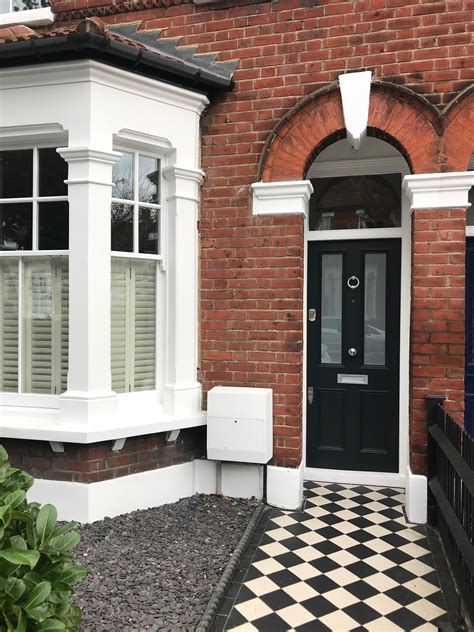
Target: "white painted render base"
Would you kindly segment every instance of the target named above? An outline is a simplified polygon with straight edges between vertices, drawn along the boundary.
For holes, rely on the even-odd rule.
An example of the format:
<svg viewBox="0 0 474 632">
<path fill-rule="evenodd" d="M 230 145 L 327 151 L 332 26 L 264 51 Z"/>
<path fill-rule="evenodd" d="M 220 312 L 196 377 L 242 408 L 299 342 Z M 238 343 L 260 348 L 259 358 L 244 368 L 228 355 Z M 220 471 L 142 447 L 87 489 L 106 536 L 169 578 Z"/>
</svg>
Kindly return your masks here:
<svg viewBox="0 0 474 632">
<path fill-rule="evenodd" d="M 293 510 L 301 507 L 303 500 L 303 463 L 297 468 L 287 468 L 267 465 L 267 501 L 269 505 L 288 510 Z"/>
<path fill-rule="evenodd" d="M 405 475 L 397 473 L 373 472 L 327 469 L 306 467 L 304 471 L 304 480 L 345 484 L 368 485 L 390 487 L 401 488 L 405 489 L 406 483 L 406 479 Z"/>
<path fill-rule="evenodd" d="M 408 520 L 412 523 L 422 524 L 427 522 L 427 480 L 426 476 L 413 474 L 409 466 L 407 466 L 406 487 L 406 503 L 405 507 Z"/>
</svg>

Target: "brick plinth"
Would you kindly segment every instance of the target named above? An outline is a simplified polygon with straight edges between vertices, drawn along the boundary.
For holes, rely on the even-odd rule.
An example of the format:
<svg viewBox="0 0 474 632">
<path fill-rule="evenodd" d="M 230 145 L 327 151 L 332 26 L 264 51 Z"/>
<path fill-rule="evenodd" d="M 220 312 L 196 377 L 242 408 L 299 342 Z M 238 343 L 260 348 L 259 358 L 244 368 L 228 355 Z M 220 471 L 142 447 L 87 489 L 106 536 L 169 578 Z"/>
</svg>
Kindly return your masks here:
<svg viewBox="0 0 474 632">
<path fill-rule="evenodd" d="M 205 428 L 182 430 L 175 442 L 166 443 L 166 433 L 162 433 L 128 438 L 122 450 L 116 453 L 112 451 L 112 440 L 88 445 L 64 443 L 64 453 L 53 453 L 48 442 L 7 439 L 0 441 L 9 454 L 11 464 L 27 471 L 36 478 L 86 483 L 92 483 L 187 462 L 205 456 Z"/>
<path fill-rule="evenodd" d="M 414 473 L 422 474 L 426 473 L 427 413 L 424 397 L 428 395 L 442 395 L 446 398 L 445 407 L 458 422 L 462 423 L 464 406 L 464 334 L 465 280 L 465 237 L 466 209 L 435 210 L 415 210 L 412 216 L 412 284 L 410 367 L 410 458 L 411 468 Z"/>
</svg>

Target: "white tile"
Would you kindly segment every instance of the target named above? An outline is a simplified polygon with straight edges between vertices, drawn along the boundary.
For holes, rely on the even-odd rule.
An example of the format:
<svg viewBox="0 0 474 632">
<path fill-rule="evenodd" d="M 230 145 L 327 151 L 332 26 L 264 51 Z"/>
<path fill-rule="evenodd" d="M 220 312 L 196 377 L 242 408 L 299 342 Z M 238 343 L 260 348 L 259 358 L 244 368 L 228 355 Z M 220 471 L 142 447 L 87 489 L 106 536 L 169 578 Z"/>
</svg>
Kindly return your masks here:
<svg viewBox="0 0 474 632">
<path fill-rule="evenodd" d="M 431 621 L 444 614 L 445 614 L 445 611 L 429 601 L 425 599 L 420 599 L 420 600 L 407 606 L 407 610 L 408 609 L 427 621 Z"/>
<path fill-rule="evenodd" d="M 430 566 L 429 566 L 418 560 L 414 559 L 415 560 L 410 560 L 400 565 L 401 567 L 418 576 L 421 577 L 435 570 Z"/>
<path fill-rule="evenodd" d="M 288 526 L 296 523 L 296 520 L 294 519 L 289 515 L 283 515 L 272 519 L 271 522 L 274 523 L 279 526 L 282 527 Z"/>
<path fill-rule="evenodd" d="M 335 605 L 337 609 L 342 609 L 355 603 L 360 600 L 345 589 L 341 587 L 324 593 L 323 597 Z"/>
<path fill-rule="evenodd" d="M 347 521 L 355 519 L 359 517 L 358 514 L 355 513 L 349 509 L 343 509 L 343 510 L 335 512 L 333 515 L 339 519 L 345 521 Z"/>
<path fill-rule="evenodd" d="M 324 555 L 322 553 L 312 546 L 306 546 L 308 547 L 303 547 L 299 549 L 296 549 L 292 552 L 304 561 L 309 562 L 318 559 Z"/>
<path fill-rule="evenodd" d="M 378 571 L 383 571 L 396 566 L 396 563 L 386 558 L 382 555 L 377 554 L 367 558 L 363 560 L 366 564 L 368 564 L 374 568 Z"/>
<path fill-rule="evenodd" d="M 254 621 L 258 619 L 271 613 L 272 611 L 261 599 L 255 598 L 236 605 L 235 607 L 243 617 L 249 621 Z"/>
<path fill-rule="evenodd" d="M 258 632 L 258 628 L 257 628 L 253 625 L 250 623 L 245 623 L 243 624 L 233 628 L 227 629 L 231 632 Z"/>
<path fill-rule="evenodd" d="M 266 536 L 267 535 L 277 542 L 280 541 L 293 537 L 293 534 L 285 529 L 280 527 L 281 528 L 274 529 L 267 531 L 266 532 Z"/>
<path fill-rule="evenodd" d="M 357 622 L 342 611 L 335 611 L 324 616 L 319 619 L 323 624 L 330 628 L 331 632 L 348 632 L 358 626 Z"/>
<path fill-rule="evenodd" d="M 301 523 L 304 527 L 309 529 L 310 530 L 318 530 L 328 526 L 328 525 L 317 518 L 315 517 L 314 517 Z"/>
<path fill-rule="evenodd" d="M 344 586 L 359 580 L 359 578 L 351 572 L 344 568 L 339 568 L 331 571 L 325 574 L 326 576 L 340 586 Z"/>
<path fill-rule="evenodd" d="M 414 558 L 418 558 L 427 554 L 430 552 L 429 549 L 422 547 L 415 543 L 410 543 L 400 547 L 401 551 Z"/>
<path fill-rule="evenodd" d="M 314 620 L 314 616 L 300 604 L 295 604 L 278 611 L 278 615 L 288 624 L 292 627 L 296 627 L 304 624 L 310 621 Z"/>
<path fill-rule="evenodd" d="M 327 556 L 340 566 L 344 567 L 349 565 L 361 561 L 352 554 L 344 550 L 341 551 L 337 551 L 332 553 Z"/>
<path fill-rule="evenodd" d="M 374 525 L 369 527 L 365 528 L 365 531 L 371 535 L 378 538 L 385 536 L 391 533 L 391 531 L 380 525 Z"/>
<path fill-rule="evenodd" d="M 338 531 L 344 534 L 352 533 L 352 532 L 356 531 L 360 528 L 350 522 L 339 522 L 341 523 L 336 523 L 332 525 L 331 526 Z"/>
<path fill-rule="evenodd" d="M 422 578 L 418 577 L 403 584 L 404 587 L 410 590 L 421 597 L 426 597 L 440 591 L 440 589 Z"/>
<path fill-rule="evenodd" d="M 282 589 L 296 601 L 299 602 L 309 599 L 318 595 L 317 591 L 316 591 L 310 586 L 305 582 L 302 581 L 284 588 Z"/>
<path fill-rule="evenodd" d="M 419 540 L 425 537 L 424 533 L 420 533 L 411 528 L 406 528 L 408 529 L 401 530 L 396 534 L 404 538 L 409 541 L 414 542 Z"/>
<path fill-rule="evenodd" d="M 375 524 L 380 524 L 386 522 L 387 522 L 387 518 L 381 514 L 376 512 L 365 515 L 364 518 Z"/>
<path fill-rule="evenodd" d="M 394 580 L 383 573 L 379 572 L 364 579 L 371 586 L 377 590 L 382 593 L 387 591 L 399 585 L 399 583 Z"/>
<path fill-rule="evenodd" d="M 288 549 L 278 542 L 273 542 L 275 543 L 270 543 L 259 547 L 264 553 L 271 557 L 274 557 L 289 552 Z"/>
<path fill-rule="evenodd" d="M 331 538 L 331 542 L 337 546 L 343 549 L 347 549 L 354 546 L 358 546 L 359 542 L 353 538 L 347 535 L 341 535 L 334 538 Z"/>
<path fill-rule="evenodd" d="M 245 582 L 245 586 L 250 590 L 257 596 L 261 596 L 279 589 L 278 585 L 273 582 L 270 578 L 264 576 Z"/>
<path fill-rule="evenodd" d="M 338 502 L 338 505 L 342 507 L 343 509 L 348 510 L 359 506 L 357 502 L 354 501 L 349 498 L 346 498 Z"/>
<path fill-rule="evenodd" d="M 284 569 L 284 566 L 276 560 L 272 558 L 268 558 L 251 564 L 259 571 L 265 575 L 269 575 L 273 573 Z"/>
<path fill-rule="evenodd" d="M 365 600 L 366 604 L 382 615 L 388 614 L 400 608 L 401 606 L 391 598 L 384 594 L 377 594 Z"/>
<path fill-rule="evenodd" d="M 292 567 L 288 569 L 300 580 L 304 580 L 321 575 L 321 572 L 316 569 L 312 566 L 306 562 L 297 565 Z"/>
<path fill-rule="evenodd" d="M 309 545 L 312 545 L 320 542 L 326 539 L 315 531 L 309 531 L 298 536 L 298 538 L 304 542 Z"/>
<path fill-rule="evenodd" d="M 400 627 L 394 623 L 384 617 L 380 618 L 365 624 L 365 627 L 368 632 L 406 632 Z"/>
<path fill-rule="evenodd" d="M 375 539 L 364 542 L 364 545 L 377 553 L 382 553 L 386 551 L 394 548 L 393 546 L 382 540 L 376 537 Z"/>
<path fill-rule="evenodd" d="M 436 626 L 430 623 L 424 623 L 413 630 L 412 632 L 437 632 L 438 628 L 437 624 Z"/>
</svg>

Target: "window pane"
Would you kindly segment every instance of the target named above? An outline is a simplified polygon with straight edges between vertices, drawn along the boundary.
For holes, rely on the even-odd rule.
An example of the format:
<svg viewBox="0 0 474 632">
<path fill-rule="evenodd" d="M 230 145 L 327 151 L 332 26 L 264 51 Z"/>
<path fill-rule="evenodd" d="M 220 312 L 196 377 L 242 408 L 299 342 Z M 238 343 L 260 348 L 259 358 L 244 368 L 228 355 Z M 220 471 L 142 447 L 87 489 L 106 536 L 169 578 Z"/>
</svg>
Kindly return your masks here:
<svg viewBox="0 0 474 632">
<path fill-rule="evenodd" d="M 68 261 L 66 257 L 56 258 L 41 257 L 25 259 L 24 264 L 23 298 L 24 304 L 23 316 L 24 328 L 24 365 L 23 369 L 24 379 L 24 390 L 29 393 L 58 394 L 65 390 L 68 358 L 68 313 L 69 309 L 68 294 Z"/>
<path fill-rule="evenodd" d="M 372 253 L 365 255 L 364 313 L 364 363 L 374 365 L 385 365 L 385 360 L 386 310 L 386 253 Z"/>
<path fill-rule="evenodd" d="M 7 392 L 16 392 L 18 388 L 18 286 L 18 259 L 0 258 L 0 285 L 1 289 L 0 298 L 0 391 Z"/>
<path fill-rule="evenodd" d="M 0 151 L 0 198 L 32 197 L 33 170 L 33 150 Z"/>
<path fill-rule="evenodd" d="M 26 10 L 42 8 L 50 6 L 50 2 L 46 0 L 13 0 L 13 11 L 22 11 Z"/>
<path fill-rule="evenodd" d="M 10 0 L 0 0 L 0 14 L 7 13 L 11 12 Z"/>
<path fill-rule="evenodd" d="M 111 220 L 111 247 L 113 251 L 132 252 L 133 250 L 133 207 L 131 206 L 117 203 L 112 203 Z"/>
<path fill-rule="evenodd" d="M 57 250 L 68 249 L 69 223 L 69 208 L 67 202 L 42 202 L 38 204 L 39 214 L 39 250 Z"/>
<path fill-rule="evenodd" d="M 342 276 L 343 254 L 326 254 L 322 256 L 322 286 L 321 309 L 321 362 L 327 364 L 341 364 L 342 337 Z"/>
<path fill-rule="evenodd" d="M 139 252 L 149 254 L 159 254 L 159 209 L 141 208 L 139 210 Z"/>
<path fill-rule="evenodd" d="M 133 155 L 129 153 L 124 153 L 114 166 L 112 180 L 113 184 L 112 197 L 115 198 L 130 200 L 134 198 L 134 174 Z"/>
<path fill-rule="evenodd" d="M 151 390 L 156 387 L 155 367 L 156 311 L 156 262 L 136 261 L 112 258 L 111 344 L 112 388 L 117 393 Z"/>
<path fill-rule="evenodd" d="M 32 205 L 29 203 L 15 204 L 0 204 L 0 250 L 31 250 L 32 246 Z"/>
<path fill-rule="evenodd" d="M 159 160 L 157 159 L 140 155 L 139 158 L 139 202 L 159 203 Z"/>
<path fill-rule="evenodd" d="M 311 179 L 314 191 L 310 201 L 310 230 L 329 230 L 397 227 L 401 226 L 401 174 L 396 174 L 377 175 Z"/>
<path fill-rule="evenodd" d="M 68 194 L 67 186 L 64 182 L 68 176 L 68 166 L 66 162 L 57 152 L 55 148 L 44 148 L 38 150 L 39 156 L 39 196 L 64 196 Z"/>
</svg>

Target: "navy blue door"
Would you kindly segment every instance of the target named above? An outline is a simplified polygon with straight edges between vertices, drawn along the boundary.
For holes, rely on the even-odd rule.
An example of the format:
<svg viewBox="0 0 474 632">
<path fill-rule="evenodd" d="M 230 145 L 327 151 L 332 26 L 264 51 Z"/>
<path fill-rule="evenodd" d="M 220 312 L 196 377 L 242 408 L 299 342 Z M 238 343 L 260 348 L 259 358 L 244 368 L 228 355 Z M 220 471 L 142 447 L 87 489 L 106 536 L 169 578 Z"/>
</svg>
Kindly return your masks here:
<svg viewBox="0 0 474 632">
<path fill-rule="evenodd" d="M 466 248 L 466 314 L 465 337 L 465 430 L 472 436 L 474 436 L 474 238 L 468 238 Z"/>
</svg>

